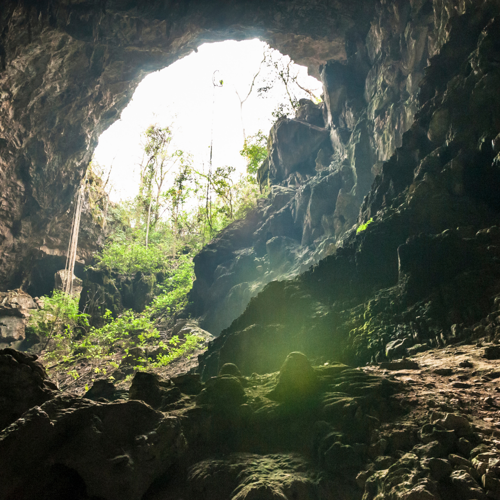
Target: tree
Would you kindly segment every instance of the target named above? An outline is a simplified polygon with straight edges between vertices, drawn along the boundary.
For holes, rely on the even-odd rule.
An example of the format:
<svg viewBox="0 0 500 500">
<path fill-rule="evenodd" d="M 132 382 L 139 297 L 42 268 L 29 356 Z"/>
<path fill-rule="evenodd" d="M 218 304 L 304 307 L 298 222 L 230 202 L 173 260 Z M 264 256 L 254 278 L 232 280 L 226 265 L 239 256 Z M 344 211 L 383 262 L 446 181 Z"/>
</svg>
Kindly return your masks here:
<svg viewBox="0 0 500 500">
<path fill-rule="evenodd" d="M 256 81 L 259 76 L 261 72 L 262 66 L 266 60 L 265 54 L 264 57 L 259 65 L 257 72 L 253 76 L 249 89 L 245 97 L 242 99 L 237 89 L 235 87 L 235 91 L 240 103 L 240 114 L 242 127 L 243 137 L 244 142 L 246 142 L 246 134 L 244 122 L 243 111 L 243 106 L 250 96 L 252 92 L 255 85 Z"/>
<path fill-rule="evenodd" d="M 267 75 L 262 84 L 258 89 L 258 96 L 265 97 L 267 93 L 279 83 L 283 85 L 287 99 L 278 103 L 272 115 L 277 119 L 284 117 L 293 116 L 298 105 L 299 98 L 298 91 L 301 90 L 310 96 L 313 101 L 317 102 L 321 100 L 311 90 L 300 84 L 298 79 L 299 73 L 294 71 L 293 62 L 288 56 L 283 56 L 279 51 L 272 49 L 269 45 L 265 48 L 264 55 L 264 62 L 268 69 Z"/>
<path fill-rule="evenodd" d="M 162 198 L 163 189 L 168 174 L 178 163 L 186 160 L 182 151 L 177 150 L 172 153 L 169 152 L 169 146 L 172 140 L 172 133 L 169 127 L 162 128 L 158 125 L 151 125 L 144 134 L 146 139 L 146 143 L 144 148 L 145 158 L 141 164 L 139 198 L 142 202 L 145 211 L 147 214 L 145 245 L 148 246 L 149 234 L 151 224 L 156 225 L 160 218 L 162 208 L 164 204 Z"/>
<path fill-rule="evenodd" d="M 255 178 L 258 170 L 262 163 L 267 157 L 268 153 L 267 146 L 267 138 L 260 129 L 256 134 L 249 136 L 247 140 L 245 140 L 243 149 L 240 151 L 240 155 L 246 159 L 247 163 L 247 172 L 251 179 L 255 182 Z"/>
<path fill-rule="evenodd" d="M 169 212 L 169 219 L 171 223 L 173 240 L 172 249 L 172 256 L 175 256 L 176 250 L 176 241 L 181 237 L 184 226 L 187 226 L 187 215 L 184 209 L 185 204 L 190 194 L 193 190 L 190 186 L 192 179 L 192 169 L 190 163 L 184 161 L 184 158 L 181 158 L 180 165 L 174 179 L 172 186 L 166 191 L 162 195 L 166 202 L 166 206 Z"/>
</svg>

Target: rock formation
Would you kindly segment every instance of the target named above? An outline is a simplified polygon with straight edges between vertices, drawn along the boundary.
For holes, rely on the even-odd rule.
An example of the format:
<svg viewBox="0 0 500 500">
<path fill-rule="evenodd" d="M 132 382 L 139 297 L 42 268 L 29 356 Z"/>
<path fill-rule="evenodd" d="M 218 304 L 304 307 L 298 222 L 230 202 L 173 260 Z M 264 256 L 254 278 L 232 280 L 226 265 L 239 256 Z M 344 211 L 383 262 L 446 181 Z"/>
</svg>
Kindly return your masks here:
<svg viewBox="0 0 500 500">
<path fill-rule="evenodd" d="M 0 345 L 8 346 L 14 343 L 20 344 L 25 338 L 25 328 L 31 311 L 38 309 L 38 306 L 32 298 L 32 297 L 20 290 L 16 291 L 0 292 Z"/>
<path fill-rule="evenodd" d="M 138 272 L 134 275 L 122 275 L 106 270 L 101 270 L 90 267 L 84 274 L 83 288 L 80 298 L 80 310 L 86 310 L 91 324 L 97 326 L 102 326 L 102 317 L 108 309 L 115 317 L 125 309 L 132 309 L 137 312 L 142 312 L 153 299 L 156 285 L 161 284 L 165 278 L 161 272 L 156 275 L 148 275 Z"/>
<path fill-rule="evenodd" d="M 271 184 L 271 194 L 249 218 L 230 227 L 196 257 L 196 281 L 192 292 L 193 314 L 202 317 L 202 326 L 217 335 L 242 313 L 250 300 L 270 281 L 289 279 L 302 273 L 341 246 L 348 232 L 357 221 L 360 207 L 374 180 L 387 179 L 386 171 L 381 168 L 403 144 L 404 135 L 412 126 L 414 139 L 418 141 L 414 116 L 425 106 L 440 107 L 430 101 L 437 86 L 450 80 L 452 73 L 444 74 L 444 60 L 462 64 L 475 48 L 480 27 L 489 19 L 489 4 L 485 4 L 482 21 L 476 20 L 479 28 L 473 28 L 467 20 L 475 14 L 466 13 L 466 4 L 419 2 L 378 6 L 367 33 L 352 33 L 346 40 L 346 61 L 328 61 L 319 69 L 324 91 L 324 101 L 320 107 L 304 99 L 294 120 L 281 120 L 271 129 L 268 145 L 269 156 L 259 171 L 260 185 Z M 414 146 L 437 152 L 439 146 L 449 139 L 446 135 L 450 115 L 447 110 L 456 103 L 451 103 L 433 116 L 432 123 L 421 124 L 423 129 L 429 128 L 429 139 Z M 367 221 L 379 211 L 381 202 L 370 206 L 370 199 L 364 205 L 370 207 L 362 221 Z M 477 109 L 460 110 L 463 115 L 472 113 L 479 117 L 483 104 L 477 103 Z M 431 231 L 451 227 L 449 218 Z M 408 176 L 418 166 L 408 164 Z M 456 91 L 455 101 L 465 98 Z M 396 166 L 397 174 L 403 176 L 403 169 Z M 454 143 L 460 143 L 465 137 L 457 137 Z M 416 228 L 408 231 L 401 244 Z M 429 231 L 429 227 L 421 227 L 418 231 Z M 465 223 L 457 218 L 456 225 Z M 420 161 L 426 154 L 422 150 Z"/>
<path fill-rule="evenodd" d="M 199 368 L 164 380 L 152 373 L 137 373 L 128 392 L 118 391 L 111 381 L 97 383 L 84 397 L 59 393 L 35 358 L 7 348 L 0 352 L 0 497 L 8 499 L 232 499 L 459 500 L 500 498 L 497 381 L 500 375 L 500 203 L 500 3 L 495 0 L 308 1 L 168 2 L 25 2 L 9 0 L 0 15 L 1 161 L 0 280 L 6 289 L 23 281 L 22 264 L 40 246 L 50 218 L 66 211 L 100 132 L 118 116 L 140 78 L 189 52 L 203 41 L 259 36 L 320 74 L 326 90 L 322 107 L 304 101 L 294 120 L 280 120 L 271 130 L 267 159 L 259 173 L 260 182 L 270 184 L 271 194 L 246 218 L 231 225 L 198 255 L 191 310 L 212 333 L 222 330 L 199 360 Z"/>
<path fill-rule="evenodd" d="M 496 90 L 500 80 L 498 53 L 500 45 L 498 18 L 487 8 L 456 18 L 450 25 L 450 35 L 440 52 L 431 59 L 419 91 L 419 109 L 412 127 L 403 134 L 402 145 L 383 166 L 361 208 L 358 223 L 369 223 L 363 230 L 347 232 L 333 254 L 293 280 L 270 283 L 220 337 L 214 341 L 203 362 L 208 373 L 213 374 L 227 361 L 240 362 L 240 355 L 262 367 L 263 358 L 270 359 L 266 371 L 280 368 L 272 354 L 300 350 L 311 356 L 323 355 L 327 344 L 329 354 L 345 361 L 360 363 L 384 360 L 388 342 L 405 341 L 407 346 L 426 343 L 439 346 L 449 338 L 462 338 L 490 313 L 495 314 L 499 271 L 497 249 L 499 235 L 497 191 L 500 186 L 498 147 L 500 101 Z M 249 355 L 249 345 L 257 356 Z"/>
</svg>

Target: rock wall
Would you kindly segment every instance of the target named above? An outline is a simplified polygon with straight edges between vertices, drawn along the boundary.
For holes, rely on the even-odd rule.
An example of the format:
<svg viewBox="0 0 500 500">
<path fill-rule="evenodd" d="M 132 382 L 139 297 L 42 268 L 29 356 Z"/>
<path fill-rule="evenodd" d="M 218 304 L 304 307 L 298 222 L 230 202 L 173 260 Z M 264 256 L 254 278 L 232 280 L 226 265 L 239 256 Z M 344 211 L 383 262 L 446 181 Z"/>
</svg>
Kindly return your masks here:
<svg viewBox="0 0 500 500">
<path fill-rule="evenodd" d="M 382 167 L 361 207 L 358 231 L 348 231 L 334 253 L 297 278 L 268 284 L 241 315 L 213 343 L 201 361 L 206 376 L 213 374 L 226 362 L 240 363 L 248 373 L 277 369 L 277 358 L 292 350 L 299 350 L 319 359 L 324 356 L 352 363 L 377 362 L 391 357 L 392 350 L 400 354 L 413 346 L 439 346 L 486 334 L 497 340 L 496 319 L 500 288 L 500 274 L 498 249 L 500 205 L 498 201 L 500 153 L 500 100 L 497 90 L 500 83 L 499 55 L 500 51 L 499 5 L 488 4 L 454 19 L 449 25 L 449 35 L 440 52 L 431 59 L 418 93 L 418 110 L 413 125 L 403 134 L 402 144 Z"/>
<path fill-rule="evenodd" d="M 217 335 L 244 311 L 249 301 L 270 281 L 289 279 L 300 274 L 334 251 L 357 222 L 360 207 L 376 176 L 383 173 L 382 166 L 403 143 L 404 134 L 412 127 L 416 113 L 430 95 L 422 95 L 421 85 L 430 60 L 434 60 L 434 73 L 442 72 L 442 82 L 446 82 L 451 50 L 466 53 L 477 38 L 477 33 L 468 27 L 479 3 L 418 1 L 377 4 L 369 29 L 349 33 L 346 37 L 346 61 L 328 61 L 320 67 L 324 101 L 320 107 L 304 99 L 294 120 L 280 120 L 271 130 L 268 142 L 269 155 L 258 172 L 261 186 L 271 185 L 271 193 L 246 220 L 228 228 L 196 257 L 196 281 L 191 295 L 193 315 L 200 317 L 203 327 Z M 444 49 L 452 33 L 452 25 L 455 34 L 461 33 L 461 43 Z M 496 3 L 488 1 L 482 8 L 487 11 Z M 432 130 L 440 127 L 438 115 Z M 441 142 L 443 138 L 434 136 L 433 141 Z M 432 93 L 433 89 L 427 86 L 424 92 Z M 363 220 L 370 220 L 371 212 Z"/>
<path fill-rule="evenodd" d="M 52 290 L 60 285 L 55 273 L 65 269 L 69 241 L 71 232 L 75 205 L 74 201 L 63 214 L 52 216 L 45 227 L 45 231 L 40 239 L 33 233 L 26 234 L 25 251 L 30 253 L 26 261 L 20 263 L 18 279 L 22 279 L 22 286 L 29 294 L 35 297 L 49 294 Z M 78 279 L 82 279 L 84 275 L 84 267 L 90 265 L 96 252 L 103 247 L 106 229 L 102 222 L 95 219 L 87 196 L 83 202 L 74 274 Z"/>
<path fill-rule="evenodd" d="M 84 273 L 82 292 L 80 296 L 80 310 L 85 311 L 89 316 L 90 325 L 99 327 L 103 325 L 103 316 L 109 309 L 115 318 L 126 309 L 131 309 L 137 312 L 143 312 L 146 306 L 151 303 L 155 295 L 155 289 L 157 285 L 161 285 L 165 276 L 161 273 L 148 275 L 138 272 L 134 275 L 122 275 L 106 270 L 101 270 L 90 267 Z"/>
</svg>

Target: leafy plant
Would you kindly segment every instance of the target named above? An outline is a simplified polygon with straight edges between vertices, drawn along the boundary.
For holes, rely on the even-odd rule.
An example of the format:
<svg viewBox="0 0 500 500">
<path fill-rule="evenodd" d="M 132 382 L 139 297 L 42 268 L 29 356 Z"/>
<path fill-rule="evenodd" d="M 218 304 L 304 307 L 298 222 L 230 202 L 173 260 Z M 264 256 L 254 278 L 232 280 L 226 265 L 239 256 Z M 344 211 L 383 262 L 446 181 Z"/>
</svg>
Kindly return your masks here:
<svg viewBox="0 0 500 500">
<path fill-rule="evenodd" d="M 360 225 L 357 229 L 356 234 L 358 234 L 366 229 L 370 223 L 371 224 L 373 222 L 373 218 L 370 218 L 368 221 L 363 224 Z"/>
<path fill-rule="evenodd" d="M 247 172 L 254 180 L 258 170 L 263 161 L 267 158 L 268 153 L 267 148 L 267 138 L 260 129 L 255 135 L 250 136 L 245 140 L 243 149 L 239 152 L 247 161 Z"/>
<path fill-rule="evenodd" d="M 42 296 L 43 308 L 33 312 L 30 317 L 27 325 L 31 332 L 39 337 L 46 348 L 51 340 L 54 344 L 51 349 L 51 354 L 55 356 L 71 350 L 71 344 L 77 331 L 85 331 L 89 326 L 87 315 L 78 311 L 78 297 L 68 295 L 63 292 L 58 290 L 54 290 L 51 296 Z"/>
<path fill-rule="evenodd" d="M 109 268 L 121 274 L 134 274 L 137 272 L 142 272 L 148 274 L 153 274 L 168 270 L 168 264 L 167 260 L 171 250 L 170 245 L 166 242 L 162 244 L 152 245 L 145 247 L 143 243 L 134 238 L 129 241 L 114 241 L 106 245 L 101 254 L 95 256 L 97 268 Z"/>
<path fill-rule="evenodd" d="M 117 342 L 125 339 L 130 340 L 132 345 L 143 345 L 150 339 L 154 339 L 159 338 L 159 333 L 155 326 L 153 321 L 147 315 L 134 313 L 132 310 L 127 310 L 119 317 L 113 319 L 109 309 L 104 316 L 106 323 L 103 327 L 99 328 L 92 327 L 89 333 L 81 345 L 89 351 L 95 350 L 101 356 L 109 353 L 110 348 Z"/>
<path fill-rule="evenodd" d="M 150 359 L 151 367 L 156 368 L 166 366 L 174 360 L 184 355 L 189 355 L 189 353 L 199 348 L 204 339 L 202 337 L 190 334 L 187 334 L 182 343 L 177 336 L 172 337 L 168 342 L 168 346 L 163 343 L 163 348 L 168 348 L 168 352 L 165 354 L 159 354 L 155 362 Z"/>
<path fill-rule="evenodd" d="M 194 264 L 191 255 L 183 255 L 178 258 L 178 263 L 177 267 L 164 282 L 159 288 L 162 292 L 155 297 L 151 305 L 146 309 L 146 313 L 152 316 L 158 316 L 165 314 L 173 318 L 177 312 L 184 308 L 187 303 L 187 296 L 192 287 L 194 276 Z"/>
</svg>

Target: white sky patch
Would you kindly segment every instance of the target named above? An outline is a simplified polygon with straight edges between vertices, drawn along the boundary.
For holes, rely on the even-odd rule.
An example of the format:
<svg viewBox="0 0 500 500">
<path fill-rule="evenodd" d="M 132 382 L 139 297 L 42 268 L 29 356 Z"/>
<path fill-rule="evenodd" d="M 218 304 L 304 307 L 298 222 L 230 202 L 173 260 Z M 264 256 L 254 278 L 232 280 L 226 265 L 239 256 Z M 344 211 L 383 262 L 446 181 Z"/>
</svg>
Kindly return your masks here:
<svg viewBox="0 0 500 500">
<path fill-rule="evenodd" d="M 213 128 L 213 167 L 231 165 L 241 172 L 245 170 L 245 162 L 239 153 L 243 145 L 243 136 L 239 102 L 235 88 L 243 99 L 247 94 L 254 76 L 263 57 L 264 43 L 258 40 L 240 42 L 230 41 L 201 45 L 197 51 L 162 70 L 149 75 L 140 83 L 130 103 L 123 111 L 120 119 L 102 134 L 93 157 L 107 172 L 112 165 L 111 182 L 114 188 L 110 198 L 114 201 L 133 197 L 138 193 L 139 171 L 144 144 L 143 132 L 152 124 L 171 127 L 173 134 L 172 151 L 179 149 L 191 154 L 197 169 L 208 169 L 210 145 Z M 284 100 L 285 89 L 283 85 L 278 85 L 264 98 L 257 96 L 257 85 L 243 107 L 245 129 L 247 136 L 254 134 L 260 129 L 267 134 L 273 122 L 272 113 L 278 103 Z M 294 71 L 298 71 L 300 84 L 319 96 L 322 92 L 321 84 L 315 78 L 308 76 L 306 68 L 294 64 Z M 215 88 L 212 83 L 215 71 L 216 81 L 223 80 L 223 86 Z M 303 91 L 295 93 L 300 98 L 309 96 Z M 264 66 L 260 76 L 265 76 L 266 72 Z"/>
</svg>

